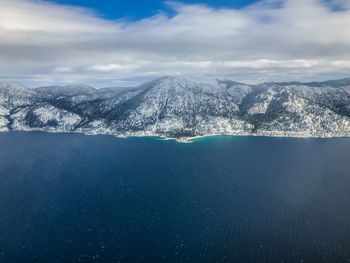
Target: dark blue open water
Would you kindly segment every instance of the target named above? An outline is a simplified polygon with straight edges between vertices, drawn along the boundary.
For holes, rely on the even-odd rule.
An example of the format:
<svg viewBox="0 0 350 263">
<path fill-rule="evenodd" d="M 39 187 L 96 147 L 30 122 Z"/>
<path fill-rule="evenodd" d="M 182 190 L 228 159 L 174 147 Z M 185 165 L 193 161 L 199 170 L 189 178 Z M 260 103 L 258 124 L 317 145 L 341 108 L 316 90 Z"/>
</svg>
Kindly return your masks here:
<svg viewBox="0 0 350 263">
<path fill-rule="evenodd" d="M 151 139 L 121 139 L 105 136 L 87 136 L 63 134 L 21 133 L 2 133 L 0 137 L 0 263 L 111 262 L 316 262 L 350 262 L 350 139 L 303 139 L 236 137 L 218 137 L 187 144 Z"/>
</svg>

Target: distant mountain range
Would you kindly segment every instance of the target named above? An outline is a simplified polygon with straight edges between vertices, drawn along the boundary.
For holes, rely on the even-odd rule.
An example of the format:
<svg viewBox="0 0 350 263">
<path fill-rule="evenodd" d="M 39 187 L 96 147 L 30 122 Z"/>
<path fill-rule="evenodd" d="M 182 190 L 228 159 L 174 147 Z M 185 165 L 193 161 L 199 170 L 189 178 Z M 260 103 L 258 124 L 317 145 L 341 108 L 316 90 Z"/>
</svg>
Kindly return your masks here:
<svg viewBox="0 0 350 263">
<path fill-rule="evenodd" d="M 87 134 L 105 134 L 121 136 L 161 136 L 183 140 L 197 136 L 216 135 L 250 135 L 306 137 L 327 137 L 350 136 L 350 79 L 306 83 L 296 82 L 266 83 L 255 85 L 250 85 L 226 79 L 212 78 L 164 77 L 133 88 L 111 88 L 97 89 L 84 85 L 54 86 L 31 89 L 19 84 L 0 83 L 0 131 L 13 131 L 77 132 Z"/>
</svg>

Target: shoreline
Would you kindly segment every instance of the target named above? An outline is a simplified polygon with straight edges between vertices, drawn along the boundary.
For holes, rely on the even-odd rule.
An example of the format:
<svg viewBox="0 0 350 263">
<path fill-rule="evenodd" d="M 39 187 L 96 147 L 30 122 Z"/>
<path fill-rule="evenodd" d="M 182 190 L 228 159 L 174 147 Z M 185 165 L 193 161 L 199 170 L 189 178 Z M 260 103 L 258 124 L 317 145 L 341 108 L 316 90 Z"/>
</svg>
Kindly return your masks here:
<svg viewBox="0 0 350 263">
<path fill-rule="evenodd" d="M 335 135 L 329 134 L 319 135 L 309 134 L 305 134 L 305 132 L 297 133 L 287 133 L 283 134 L 271 133 L 262 133 L 258 134 L 254 133 L 246 133 L 224 134 L 217 134 L 199 135 L 191 137 L 177 137 L 179 138 L 172 137 L 168 137 L 164 135 L 154 134 L 131 134 L 125 135 L 125 134 L 101 133 L 80 132 L 70 131 L 56 131 L 34 130 L 1 130 L 0 133 L 14 133 L 18 132 L 31 133 L 31 132 L 36 133 L 61 134 L 73 134 L 89 136 L 111 136 L 122 139 L 135 138 L 154 138 L 155 140 L 168 141 L 175 141 L 179 143 L 188 144 L 197 142 L 203 139 L 207 139 L 217 137 L 260 137 L 283 138 L 288 138 L 311 139 L 321 139 L 344 138 L 350 138 L 350 134 L 333 134 Z"/>
</svg>

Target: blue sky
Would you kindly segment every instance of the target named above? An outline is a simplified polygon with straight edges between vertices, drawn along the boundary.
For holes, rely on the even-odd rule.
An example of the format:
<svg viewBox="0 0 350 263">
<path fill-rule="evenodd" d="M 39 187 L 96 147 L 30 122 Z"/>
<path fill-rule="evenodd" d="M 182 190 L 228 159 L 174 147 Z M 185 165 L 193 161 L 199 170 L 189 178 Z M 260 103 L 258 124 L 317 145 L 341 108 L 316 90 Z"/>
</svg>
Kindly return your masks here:
<svg viewBox="0 0 350 263">
<path fill-rule="evenodd" d="M 248 82 L 297 80 L 304 81 L 332 79 L 350 77 L 350 0 L 206 0 L 198 1 L 190 0 L 174 1 L 146 0 L 0 0 L 0 79 L 18 81 L 36 86 L 69 83 L 84 83 L 96 86 L 124 86 L 136 85 L 143 81 L 168 75 L 184 75 L 188 74 L 228 76 L 238 81 Z"/>
<path fill-rule="evenodd" d="M 162 0 L 50 0 L 48 1 L 69 5 L 73 5 L 91 8 L 98 11 L 100 15 L 108 19 L 116 19 L 125 18 L 133 20 L 140 19 L 154 15 L 161 11 L 164 12 L 172 12 L 166 6 Z M 201 1 L 189 0 L 184 0 L 180 2 L 191 4 L 206 4 L 211 7 L 220 8 L 224 7 L 229 8 L 241 8 L 258 1 L 256 0 L 205 0 Z"/>
</svg>

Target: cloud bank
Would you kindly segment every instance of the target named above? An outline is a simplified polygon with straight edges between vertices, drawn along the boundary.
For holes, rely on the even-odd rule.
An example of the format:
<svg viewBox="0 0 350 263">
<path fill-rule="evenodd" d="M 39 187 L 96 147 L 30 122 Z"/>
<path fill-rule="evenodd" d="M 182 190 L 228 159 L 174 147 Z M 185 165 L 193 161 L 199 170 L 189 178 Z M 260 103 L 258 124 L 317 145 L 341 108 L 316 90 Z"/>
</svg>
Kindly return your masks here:
<svg viewBox="0 0 350 263">
<path fill-rule="evenodd" d="M 184 74 L 206 74 L 229 75 L 241 81 L 274 80 L 303 80 L 333 78 L 349 76 L 350 68 L 350 4 L 348 0 L 265 0 L 241 9 L 215 9 L 203 4 L 184 4 L 180 2 L 165 2 L 173 11 L 171 15 L 163 13 L 137 21 L 117 20 L 113 21 L 104 19 L 92 10 L 40 1 L 30 0 L 1 0 L 0 7 L 0 78 L 42 85 L 57 83 L 83 82 L 100 86 L 123 85 L 132 85 L 143 80 L 165 75 Z"/>
</svg>

